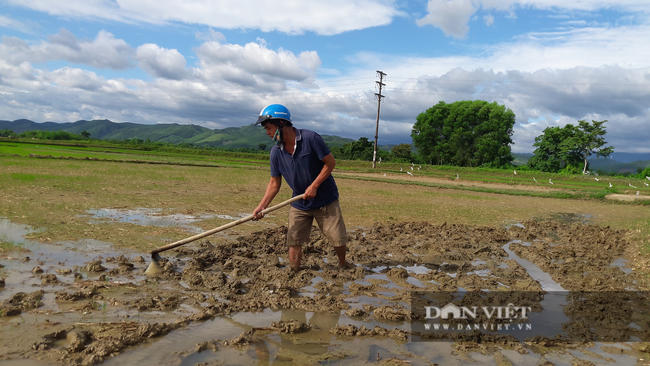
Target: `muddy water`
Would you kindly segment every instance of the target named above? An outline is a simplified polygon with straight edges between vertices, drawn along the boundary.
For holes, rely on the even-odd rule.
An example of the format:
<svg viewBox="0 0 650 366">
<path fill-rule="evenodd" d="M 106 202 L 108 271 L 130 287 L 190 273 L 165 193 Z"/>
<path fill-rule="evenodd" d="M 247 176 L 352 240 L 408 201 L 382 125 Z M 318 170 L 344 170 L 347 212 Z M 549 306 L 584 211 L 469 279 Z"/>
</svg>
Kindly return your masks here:
<svg viewBox="0 0 650 366">
<path fill-rule="evenodd" d="M 295 275 L 287 266 L 285 228 L 274 228 L 238 238 L 237 242 L 204 241 L 164 253 L 163 274 L 149 279 L 142 274 L 148 263 L 138 259 L 139 253 L 113 250 L 110 243 L 94 241 L 42 244 L 24 238 L 32 229 L 2 220 L 0 225 L 3 241 L 15 241 L 21 248 L 2 254 L 3 276 L 7 276 L 5 288 L 0 293 L 6 309 L 20 307 L 20 315 L 0 318 L 0 352 L 15 362 L 24 357 L 59 364 L 92 364 L 187 365 L 200 363 L 219 364 L 396 364 L 401 359 L 413 364 L 504 364 L 504 360 L 517 364 L 536 364 L 543 358 L 561 366 L 587 361 L 597 364 L 633 364 L 644 355 L 639 349 L 642 343 L 566 343 L 554 346 L 534 342 L 520 343 L 526 334 L 514 334 L 511 342 L 417 342 L 419 336 L 410 332 L 411 326 L 410 295 L 421 290 L 460 293 L 481 290 L 551 291 L 550 295 L 567 290 L 609 291 L 634 287 L 634 273 L 627 271 L 622 256 L 626 233 L 579 223 L 537 222 L 509 223 L 506 228 L 471 227 L 422 223 L 381 224 L 349 233 L 349 259 L 357 268 L 340 272 L 332 263 L 336 263 L 335 254 L 319 232 L 314 230 L 309 244 L 304 247 L 304 270 Z M 571 322 L 566 309 L 549 300 L 547 296 L 530 316 L 559 318 Z M 18 292 L 35 293 L 43 299 L 35 305 L 15 305 Z M 626 320 L 631 333 L 648 330 L 648 322 L 638 317 Z M 45 282 L 44 275 L 56 275 L 57 282 Z M 42 275 L 31 272 L 37 264 L 43 271 Z M 14 333 L 17 343 L 3 335 Z M 30 326 L 23 320 L 36 316 Z M 72 273 L 58 274 L 67 268 Z"/>
</svg>

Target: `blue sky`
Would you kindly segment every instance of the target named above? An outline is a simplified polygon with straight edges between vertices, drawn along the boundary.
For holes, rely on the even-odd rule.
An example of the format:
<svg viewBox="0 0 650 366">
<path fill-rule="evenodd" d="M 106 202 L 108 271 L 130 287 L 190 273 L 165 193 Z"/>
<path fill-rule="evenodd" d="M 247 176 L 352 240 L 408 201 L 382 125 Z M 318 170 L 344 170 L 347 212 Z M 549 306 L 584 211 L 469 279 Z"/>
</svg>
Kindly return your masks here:
<svg viewBox="0 0 650 366">
<path fill-rule="evenodd" d="M 376 115 L 375 87 L 376 69 L 388 74 L 380 120 L 379 144 L 411 142 L 410 131 L 417 115 L 441 101 L 480 99 L 505 105 L 516 113 L 513 152 L 532 152 L 534 139 L 546 128 L 585 120 L 607 120 L 607 140 L 619 152 L 650 152 L 650 7 L 646 0 L 452 0 L 404 1 L 379 0 L 285 1 L 233 1 L 73 0 L 64 1 L 0 0 L 0 119 L 66 122 L 82 119 L 109 119 L 116 122 L 197 124 L 214 129 L 251 124 L 265 104 L 282 103 L 291 109 L 296 126 L 350 138 L 373 137 Z"/>
</svg>

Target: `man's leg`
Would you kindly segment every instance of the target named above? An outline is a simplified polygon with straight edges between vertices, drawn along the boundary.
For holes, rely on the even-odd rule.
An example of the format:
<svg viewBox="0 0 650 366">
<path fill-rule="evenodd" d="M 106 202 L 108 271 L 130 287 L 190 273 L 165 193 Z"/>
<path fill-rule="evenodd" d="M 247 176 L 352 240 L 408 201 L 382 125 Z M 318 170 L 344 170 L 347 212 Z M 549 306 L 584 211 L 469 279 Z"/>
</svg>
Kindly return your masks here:
<svg viewBox="0 0 650 366">
<path fill-rule="evenodd" d="M 291 246 L 290 245 L 288 254 L 291 267 L 296 272 L 300 271 L 300 266 L 302 255 L 302 246 L 298 245 L 294 245 L 296 246 Z"/>
<path fill-rule="evenodd" d="M 299 271 L 302 255 L 302 245 L 309 241 L 309 237 L 311 232 L 311 228 L 313 221 L 313 216 L 308 211 L 304 211 L 297 209 L 292 206 L 289 211 L 289 223 L 287 235 L 287 243 L 289 247 L 289 259 L 291 267 L 294 271 Z"/>
<path fill-rule="evenodd" d="M 346 267 L 346 253 L 347 249 L 346 245 L 347 241 L 347 233 L 345 225 L 338 200 L 318 210 L 315 214 L 316 221 L 329 242 L 333 245 L 339 261 L 339 267 L 343 268 Z"/>
<path fill-rule="evenodd" d="M 346 245 L 342 245 L 344 246 L 334 247 L 336 253 L 339 261 L 339 267 L 345 267 L 346 263 L 346 260 L 345 260 L 347 248 Z"/>
</svg>

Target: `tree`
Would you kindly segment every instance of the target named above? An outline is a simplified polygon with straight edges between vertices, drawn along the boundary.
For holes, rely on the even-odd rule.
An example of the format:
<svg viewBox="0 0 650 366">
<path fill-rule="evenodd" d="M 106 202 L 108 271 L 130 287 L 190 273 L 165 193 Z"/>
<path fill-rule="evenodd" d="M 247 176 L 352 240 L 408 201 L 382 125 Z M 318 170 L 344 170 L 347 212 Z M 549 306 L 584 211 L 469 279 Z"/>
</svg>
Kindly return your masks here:
<svg viewBox="0 0 650 366">
<path fill-rule="evenodd" d="M 509 109 L 494 102 L 478 101 L 460 101 L 449 104 L 441 102 L 417 116 L 411 135 L 413 143 L 422 159 L 432 164 L 466 166 L 502 166 L 509 165 L 513 160 L 510 147 L 513 142 L 511 138 L 515 121 L 515 114 Z"/>
<path fill-rule="evenodd" d="M 374 148 L 374 143 L 369 141 L 367 137 L 362 137 L 357 141 L 352 142 L 344 144 L 341 149 L 341 158 L 347 160 L 362 160 L 371 161 L 373 156 Z"/>
<path fill-rule="evenodd" d="M 412 160 L 411 152 L 412 148 L 410 144 L 406 144 L 405 143 L 394 146 L 391 150 L 392 155 L 397 159 L 400 159 L 409 162 Z"/>
<path fill-rule="evenodd" d="M 265 151 L 265 150 L 267 146 L 266 144 L 262 143 L 261 142 L 258 146 L 260 150 Z"/>
<path fill-rule="evenodd" d="M 614 147 L 602 148 L 606 143 L 603 136 L 606 132 L 603 124 L 608 121 L 592 121 L 591 125 L 582 119 L 577 126 L 568 124 L 563 127 L 550 127 L 545 129 L 542 135 L 536 137 L 533 146 L 538 147 L 534 152 L 534 156 L 529 159 L 527 165 L 532 169 L 548 172 L 557 172 L 561 170 L 572 171 L 576 173 L 580 171 L 580 165 L 582 165 L 582 174 L 586 173 L 588 166 L 588 157 L 594 154 L 598 157 L 606 157 L 613 153 Z"/>
<path fill-rule="evenodd" d="M 82 136 L 86 139 L 90 138 L 91 134 L 87 131 L 85 130 L 80 133 L 81 137 Z"/>
<path fill-rule="evenodd" d="M 580 156 L 573 153 L 569 153 L 563 150 L 562 143 L 575 134 L 575 126 L 568 124 L 563 127 L 549 127 L 544 130 L 542 135 L 536 137 L 533 146 L 538 148 L 534 152 L 534 156 L 528 160 L 527 165 L 529 168 L 545 172 L 555 172 L 572 167 L 578 167 L 581 161 Z"/>
<path fill-rule="evenodd" d="M 591 125 L 584 120 L 580 120 L 574 134 L 566 140 L 562 142 L 561 146 L 563 150 L 570 154 L 574 154 L 580 156 L 584 164 L 582 173 L 585 174 L 588 167 L 588 157 L 594 154 L 598 157 L 603 157 L 605 158 L 613 153 L 614 147 L 611 146 L 603 148 L 607 142 L 603 139 L 606 133 L 604 124 L 608 120 L 598 121 L 592 120 Z"/>
<path fill-rule="evenodd" d="M 0 130 L 0 137 L 6 137 L 13 138 L 17 137 L 17 134 L 14 133 L 13 130 L 9 130 L 8 129 L 4 130 Z"/>
</svg>

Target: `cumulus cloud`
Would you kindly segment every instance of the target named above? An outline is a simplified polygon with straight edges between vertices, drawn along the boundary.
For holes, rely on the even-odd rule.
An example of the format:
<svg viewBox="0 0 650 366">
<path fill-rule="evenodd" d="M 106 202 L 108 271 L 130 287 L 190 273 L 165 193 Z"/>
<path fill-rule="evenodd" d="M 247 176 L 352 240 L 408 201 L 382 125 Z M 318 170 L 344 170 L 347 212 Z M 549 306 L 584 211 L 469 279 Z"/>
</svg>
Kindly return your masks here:
<svg viewBox="0 0 650 366">
<path fill-rule="evenodd" d="M 165 49 L 153 44 L 145 44 L 138 47 L 134 59 L 137 60 L 140 67 L 152 76 L 175 80 L 180 80 L 186 75 L 186 59 L 175 49 Z"/>
<path fill-rule="evenodd" d="M 428 14 L 424 18 L 416 20 L 417 26 L 431 25 L 441 29 L 446 36 L 452 36 L 459 39 L 465 38 L 469 29 L 468 22 L 470 18 L 476 11 L 471 0 L 429 0 L 427 7 Z"/>
<path fill-rule="evenodd" d="M 53 83 L 54 85 L 70 88 L 75 88 L 90 91 L 97 91 L 102 87 L 106 85 L 106 81 L 103 77 L 99 77 L 96 73 L 89 71 L 76 68 L 65 67 L 46 74 L 42 77 L 44 81 Z"/>
<path fill-rule="evenodd" d="M 484 21 L 487 26 L 492 26 L 494 23 L 494 16 L 490 14 L 483 16 Z"/>
<path fill-rule="evenodd" d="M 235 44 L 223 44 L 216 42 L 205 42 L 195 51 L 200 61 L 200 67 L 195 70 L 196 74 L 207 80 L 226 80 L 238 84 L 249 86 L 258 86 L 266 84 L 280 83 L 283 87 L 285 80 L 304 82 L 312 78 L 322 63 L 316 51 L 304 51 L 297 55 L 289 51 L 281 49 L 275 51 L 267 48 L 264 41 L 257 43 L 252 42 L 243 46 Z"/>
<path fill-rule="evenodd" d="M 38 0 L 7 0 L 15 4 L 54 15 L 60 15 L 68 17 L 95 18 L 131 22 L 135 21 L 152 23 L 179 22 L 191 24 L 201 24 L 224 29 L 259 29 L 263 31 L 277 31 L 292 34 L 299 34 L 309 32 L 325 35 L 337 34 L 349 31 L 389 24 L 395 16 L 405 15 L 394 6 L 394 0 L 331 0 L 326 2 L 285 0 L 268 1 L 260 0 L 225 0 L 208 2 L 201 0 L 173 1 L 131 0 L 127 1 L 91 0 L 71 0 L 63 2 L 50 2 Z"/>
<path fill-rule="evenodd" d="M 49 42 L 43 41 L 39 44 L 31 45 L 19 38 L 3 36 L 0 46 L 0 57 L 4 60 L 15 65 L 25 62 L 34 63 L 41 63 L 53 60 L 63 60 L 74 63 L 84 64 L 98 68 L 121 70 L 134 67 L 128 58 L 134 53 L 132 49 L 124 40 L 116 39 L 111 33 L 101 30 L 94 40 L 80 40 L 73 34 L 66 29 L 62 29 L 56 34 L 48 37 Z"/>
</svg>

